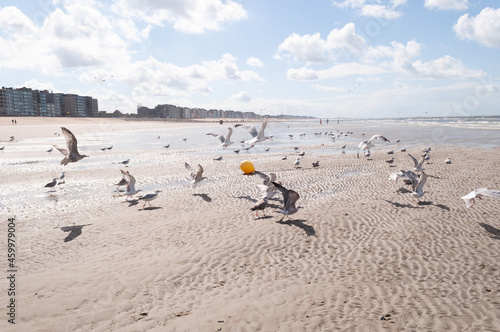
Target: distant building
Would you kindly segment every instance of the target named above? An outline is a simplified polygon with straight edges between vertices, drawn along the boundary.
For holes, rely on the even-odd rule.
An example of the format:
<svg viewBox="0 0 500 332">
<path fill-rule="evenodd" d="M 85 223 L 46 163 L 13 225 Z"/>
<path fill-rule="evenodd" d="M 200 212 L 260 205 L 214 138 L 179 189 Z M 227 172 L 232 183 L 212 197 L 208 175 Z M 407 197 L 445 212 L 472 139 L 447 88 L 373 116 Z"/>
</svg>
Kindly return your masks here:
<svg viewBox="0 0 500 332">
<path fill-rule="evenodd" d="M 99 117 L 98 100 L 88 96 L 81 96 L 74 94 L 53 93 L 46 90 L 39 91 L 24 87 L 17 89 L 3 87 L 0 90 L 0 116 L 45 116 L 56 117 L 60 116 L 83 117 Z"/>
</svg>

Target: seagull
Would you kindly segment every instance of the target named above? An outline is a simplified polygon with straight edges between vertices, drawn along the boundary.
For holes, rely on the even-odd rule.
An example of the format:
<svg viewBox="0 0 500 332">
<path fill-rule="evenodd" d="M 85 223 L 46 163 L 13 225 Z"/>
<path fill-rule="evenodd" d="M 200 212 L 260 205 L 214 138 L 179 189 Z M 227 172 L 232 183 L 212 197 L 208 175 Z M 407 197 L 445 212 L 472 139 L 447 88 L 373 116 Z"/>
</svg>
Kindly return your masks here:
<svg viewBox="0 0 500 332">
<path fill-rule="evenodd" d="M 389 150 L 391 151 L 387 151 L 386 150 L 387 154 L 391 155 L 394 154 L 394 150 Z"/>
<path fill-rule="evenodd" d="M 283 221 L 284 217 L 296 213 L 298 209 L 295 205 L 296 201 L 300 198 L 300 196 L 297 192 L 285 188 L 279 184 L 275 182 L 271 183 L 282 193 L 283 197 L 283 209 L 284 210 L 278 211 L 284 215 L 280 221 Z"/>
<path fill-rule="evenodd" d="M 111 150 L 113 147 L 114 146 L 110 146 L 105 148 L 108 150 Z"/>
<path fill-rule="evenodd" d="M 319 167 L 319 161 L 317 161 L 315 162 L 312 163 L 313 168 Z"/>
<path fill-rule="evenodd" d="M 417 185 L 413 190 L 412 195 L 416 197 L 417 199 L 423 196 L 426 193 L 423 191 L 423 187 L 425 184 L 427 179 L 427 175 L 426 173 L 422 171 L 420 178 Z"/>
<path fill-rule="evenodd" d="M 415 159 L 411 154 L 408 154 L 409 156 L 412 160 L 414 164 L 414 169 L 413 167 L 412 171 L 420 172 L 424 170 L 424 168 L 422 168 L 423 164 L 425 160 L 425 156 L 424 158 L 423 155 L 417 163 L 416 157 Z"/>
<path fill-rule="evenodd" d="M 15 136 L 10 136 L 10 141 L 13 141 L 15 138 Z"/>
<path fill-rule="evenodd" d="M 52 146 L 51 148 L 50 148 L 45 152 L 52 152 L 53 150 Z M 3 151 L 3 146 L 2 149 Z"/>
<path fill-rule="evenodd" d="M 452 162 L 450 158 L 447 158 L 445 161 L 446 164 L 451 164 Z"/>
<path fill-rule="evenodd" d="M 264 135 L 264 131 L 267 125 L 267 120 L 264 120 L 259 131 L 257 131 L 255 127 L 251 126 L 248 126 L 240 124 L 236 124 L 235 127 L 237 127 L 241 126 L 245 129 L 249 131 L 253 138 L 245 142 L 251 145 L 252 148 L 256 143 L 265 141 L 266 140 L 270 138 Z"/>
<path fill-rule="evenodd" d="M 130 161 L 130 159 L 125 160 L 118 163 L 121 164 L 127 165 Z"/>
<path fill-rule="evenodd" d="M 62 132 L 66 140 L 67 149 L 56 147 L 58 146 L 52 145 L 58 150 L 65 156 L 62 160 L 60 164 L 62 165 L 66 165 L 71 162 L 76 162 L 88 156 L 86 155 L 80 155 L 77 148 L 77 140 L 75 136 L 65 127 L 61 127 Z"/>
<path fill-rule="evenodd" d="M 195 172 L 190 165 L 186 162 L 185 163 L 185 168 L 192 173 L 190 175 L 189 179 L 192 181 L 190 182 L 193 186 L 193 188 L 195 188 L 197 184 L 207 178 L 202 176 L 204 170 L 200 164 L 199 163 Z"/>
<path fill-rule="evenodd" d="M 269 199 L 273 197 L 277 191 L 276 187 L 272 184 L 276 179 L 276 174 L 274 173 L 270 173 L 269 176 L 263 173 L 258 171 L 254 171 L 253 174 L 260 176 L 263 180 L 263 184 L 260 184 L 256 186 L 260 189 L 261 189 L 261 193 L 263 198 L 265 197 Z"/>
<path fill-rule="evenodd" d="M 416 191 L 415 190 L 418 184 L 418 177 L 414 172 L 410 171 L 406 171 L 400 170 L 402 171 L 392 173 L 389 177 L 390 180 L 393 180 L 397 182 L 398 177 L 399 178 L 403 178 L 403 179 L 406 185 L 407 184 L 412 185 L 412 191 Z"/>
<path fill-rule="evenodd" d="M 344 145 L 340 147 L 342 148 L 340 149 L 345 149 L 346 147 L 346 145 Z"/>
<path fill-rule="evenodd" d="M 285 157 L 282 157 L 282 160 L 287 160 L 287 156 L 283 156 Z"/>
<path fill-rule="evenodd" d="M 157 190 L 153 193 L 150 193 L 142 196 L 138 198 L 138 200 L 142 200 L 145 202 L 143 206 L 143 210 L 145 207 L 146 203 L 149 203 L 149 206 L 151 206 L 150 200 L 151 201 L 157 198 L 158 197 L 158 193 L 162 191 L 161 190 Z"/>
<path fill-rule="evenodd" d="M 299 156 L 304 156 L 305 155 L 305 151 L 304 151 L 300 153 L 299 152 Z"/>
<path fill-rule="evenodd" d="M 219 157 L 212 159 L 216 161 L 220 161 L 224 158 L 221 156 L 220 155 Z"/>
<path fill-rule="evenodd" d="M 0 147 L 0 150 L 4 150 L 5 146 L 1 146 L 3 147 Z M 48 152 L 50 152 L 49 150 Z"/>
<path fill-rule="evenodd" d="M 106 147 L 104 147 L 102 148 L 99 149 L 104 152 L 106 149 Z"/>
<path fill-rule="evenodd" d="M 466 204 L 466 208 L 468 209 L 473 205 L 475 204 L 475 198 L 482 199 L 481 197 L 484 196 L 488 196 L 496 198 L 500 198 L 500 191 L 498 190 L 491 190 L 487 188 L 480 188 L 473 191 L 466 195 L 461 197 L 465 202 Z"/>
<path fill-rule="evenodd" d="M 241 151 L 238 149 L 233 151 L 233 152 L 237 154 Z"/>
<path fill-rule="evenodd" d="M 121 170 L 122 173 L 127 181 L 126 193 L 127 197 L 126 199 L 128 202 L 128 198 L 131 196 L 135 195 L 142 190 L 136 190 L 135 185 L 136 180 L 135 179 L 127 170 L 126 172 Z"/>
<path fill-rule="evenodd" d="M 128 184 L 128 182 L 124 176 L 118 183 L 114 184 L 114 185 L 118 186 L 117 187 L 115 191 L 118 191 L 119 187 L 123 186 Z"/>
<path fill-rule="evenodd" d="M 300 163 L 300 158 L 297 158 L 295 162 L 294 163 L 294 164 L 296 168 L 299 167 Z"/>
<path fill-rule="evenodd" d="M 48 188 L 52 188 L 55 187 L 56 183 L 57 185 L 57 178 L 53 178 L 53 181 L 49 183 L 47 183 L 44 187 Z M 52 191 L 54 190 L 49 190 L 49 192 Z"/>
<path fill-rule="evenodd" d="M 388 160 L 386 160 L 387 163 L 392 164 L 394 162 L 394 158 L 392 157 Z"/>
<path fill-rule="evenodd" d="M 223 147 L 223 149 L 225 149 L 230 145 L 234 143 L 234 142 L 231 141 L 231 136 L 233 132 L 233 130 L 230 126 L 228 129 L 228 133 L 224 138 L 224 135 L 220 134 L 208 133 L 205 135 L 210 135 L 216 137 L 221 141 L 221 145 L 218 145 Z"/>
<path fill-rule="evenodd" d="M 252 211 L 256 211 L 256 217 L 258 217 L 258 211 L 262 211 L 263 212 L 263 216 L 265 216 L 265 212 L 264 211 L 268 204 L 268 198 L 266 197 L 264 197 L 259 201 L 251 208 L 249 209 Z"/>
<path fill-rule="evenodd" d="M 170 144 L 166 145 L 165 144 L 164 148 L 169 148 L 170 146 Z"/>
<path fill-rule="evenodd" d="M 359 158 L 359 149 L 370 152 L 370 147 L 371 149 L 374 145 L 373 141 L 377 139 L 380 139 L 387 142 L 391 142 L 388 139 L 381 135 L 380 135 L 376 134 L 378 135 L 373 135 L 369 140 L 360 142 L 358 146 L 358 150 L 357 157 Z"/>
<path fill-rule="evenodd" d="M 59 179 L 59 183 L 57 184 L 65 183 L 65 179 L 64 181 L 65 176 L 65 172 L 64 171 L 60 174 Z"/>
</svg>

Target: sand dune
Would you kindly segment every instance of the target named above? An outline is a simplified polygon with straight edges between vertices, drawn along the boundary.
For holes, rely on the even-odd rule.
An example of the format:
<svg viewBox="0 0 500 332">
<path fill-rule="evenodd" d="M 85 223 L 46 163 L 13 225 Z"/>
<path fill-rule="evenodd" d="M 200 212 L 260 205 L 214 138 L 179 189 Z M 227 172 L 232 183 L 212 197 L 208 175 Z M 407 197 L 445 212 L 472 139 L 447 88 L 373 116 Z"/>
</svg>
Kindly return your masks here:
<svg viewBox="0 0 500 332">
<path fill-rule="evenodd" d="M 353 155 L 316 155 L 313 148 L 302 160 L 301 168 L 295 169 L 292 158 L 281 160 L 282 152 L 250 156 L 256 168 L 265 173 L 274 172 L 283 185 L 298 192 L 300 210 L 287 222 L 280 222 L 281 195 L 275 195 L 266 211 L 267 217 L 256 218 L 250 208 L 258 200 L 260 177 L 243 175 L 238 167 L 243 156 L 228 155 L 219 163 L 210 156 L 199 157 L 176 155 L 158 156 L 157 152 L 145 152 L 136 158 L 158 161 L 152 165 L 137 163 L 127 168 L 137 179 L 136 188 L 163 190 L 151 206 L 142 210 L 142 203 L 130 202 L 113 192 L 120 177 L 118 164 L 100 170 L 67 168 L 71 181 L 59 187 L 52 201 L 47 200 L 45 192 L 27 201 L 23 211 L 0 207 L 3 216 L 15 214 L 18 220 L 19 256 L 19 311 L 16 327 L 0 320 L 0 328 L 5 331 L 371 331 L 498 331 L 500 327 L 500 269 L 498 255 L 500 240 L 500 200 L 486 198 L 467 211 L 461 196 L 478 187 L 500 188 L 500 180 L 495 176 L 500 160 L 499 149 L 467 149 L 450 146 L 433 146 L 430 163 L 424 165 L 429 178 L 419 205 L 403 183 L 388 180 L 389 173 L 412 166 L 407 153 L 396 152 L 393 165 L 386 164 L 387 154 L 374 150 L 371 157 L 358 159 Z M 2 169 L 1 180 L 7 190 L 41 185 L 50 166 L 13 165 Z M 189 186 L 183 161 L 203 164 L 207 179 L 194 189 Z M 407 151 L 418 156 L 423 146 L 413 146 Z M 320 160 L 322 166 L 313 169 L 311 162 Z M 71 201 L 63 198 L 70 193 L 76 196 Z M 453 158 L 452 165 L 443 163 L 447 157 Z"/>
</svg>

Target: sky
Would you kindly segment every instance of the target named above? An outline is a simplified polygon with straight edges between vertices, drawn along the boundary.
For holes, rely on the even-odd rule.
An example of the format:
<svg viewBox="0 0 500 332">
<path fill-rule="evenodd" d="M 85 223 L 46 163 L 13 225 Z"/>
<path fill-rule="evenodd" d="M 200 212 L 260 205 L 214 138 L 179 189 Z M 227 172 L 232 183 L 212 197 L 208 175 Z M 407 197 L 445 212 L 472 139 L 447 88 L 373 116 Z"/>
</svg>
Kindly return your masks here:
<svg viewBox="0 0 500 332">
<path fill-rule="evenodd" d="M 287 1 L 283 0 L 113 0 L 43 0 L 33 1 L 1 0 L 0 5 L 0 85 L 7 87 L 21 87 L 90 96 L 98 99 L 100 111 L 136 113 L 138 105 L 153 107 L 161 103 L 196 108 L 232 110 L 273 115 L 305 115 L 323 118 L 390 118 L 395 117 L 500 115 L 500 3 L 496 1 L 452 0 L 338 0 Z"/>
</svg>

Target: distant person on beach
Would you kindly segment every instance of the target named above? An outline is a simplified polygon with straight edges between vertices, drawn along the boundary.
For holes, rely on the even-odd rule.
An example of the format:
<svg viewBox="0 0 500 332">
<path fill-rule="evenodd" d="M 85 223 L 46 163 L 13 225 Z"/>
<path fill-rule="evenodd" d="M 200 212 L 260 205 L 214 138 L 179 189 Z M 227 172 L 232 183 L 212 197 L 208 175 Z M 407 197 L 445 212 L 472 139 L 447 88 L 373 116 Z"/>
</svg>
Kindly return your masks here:
<svg viewBox="0 0 500 332">
<path fill-rule="evenodd" d="M 326 120 L 327 126 L 329 122 L 329 119 Z"/>
<path fill-rule="evenodd" d="M 322 119 L 320 119 L 320 125 L 322 125 Z"/>
</svg>

